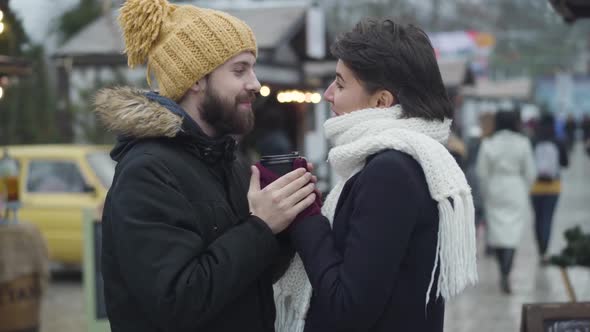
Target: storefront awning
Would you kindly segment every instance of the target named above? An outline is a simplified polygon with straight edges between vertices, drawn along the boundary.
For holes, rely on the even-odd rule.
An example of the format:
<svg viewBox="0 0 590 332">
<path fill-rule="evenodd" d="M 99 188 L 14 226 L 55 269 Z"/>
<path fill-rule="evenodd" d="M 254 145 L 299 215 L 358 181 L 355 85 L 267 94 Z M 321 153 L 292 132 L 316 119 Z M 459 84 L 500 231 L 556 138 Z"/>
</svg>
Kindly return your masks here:
<svg viewBox="0 0 590 332">
<path fill-rule="evenodd" d="M 504 99 L 525 101 L 531 99 L 532 87 L 532 81 L 528 78 L 516 78 L 518 79 L 513 79 L 501 81 L 493 81 L 485 79 L 481 79 L 476 82 L 474 86 L 461 87 L 461 94 L 466 97 L 470 97 L 484 99 Z"/>
</svg>

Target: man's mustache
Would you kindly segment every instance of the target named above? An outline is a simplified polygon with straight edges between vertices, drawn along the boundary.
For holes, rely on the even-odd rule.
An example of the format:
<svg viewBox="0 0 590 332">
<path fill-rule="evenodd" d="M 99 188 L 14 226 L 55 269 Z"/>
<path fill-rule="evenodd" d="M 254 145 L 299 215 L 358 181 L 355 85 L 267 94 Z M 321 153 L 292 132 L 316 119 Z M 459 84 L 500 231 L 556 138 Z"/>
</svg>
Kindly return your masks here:
<svg viewBox="0 0 590 332">
<path fill-rule="evenodd" d="M 237 99 L 239 103 L 243 103 L 247 102 L 252 103 L 256 100 L 256 94 L 252 92 L 249 92 L 245 94 L 238 97 L 238 99 Z"/>
</svg>

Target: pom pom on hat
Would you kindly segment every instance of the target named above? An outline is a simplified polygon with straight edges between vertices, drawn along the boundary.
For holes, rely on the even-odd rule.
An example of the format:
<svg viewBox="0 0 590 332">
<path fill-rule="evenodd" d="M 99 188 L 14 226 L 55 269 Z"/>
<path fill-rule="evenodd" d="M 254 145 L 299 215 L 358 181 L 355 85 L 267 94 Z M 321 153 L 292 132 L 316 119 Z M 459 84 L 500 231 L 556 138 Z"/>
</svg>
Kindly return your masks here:
<svg viewBox="0 0 590 332">
<path fill-rule="evenodd" d="M 127 0 L 120 11 L 119 22 L 122 28 L 126 47 L 125 51 L 128 56 L 128 63 L 131 68 L 146 63 L 148 54 L 158 37 L 161 29 L 163 20 L 171 6 L 166 0 Z"/>
</svg>

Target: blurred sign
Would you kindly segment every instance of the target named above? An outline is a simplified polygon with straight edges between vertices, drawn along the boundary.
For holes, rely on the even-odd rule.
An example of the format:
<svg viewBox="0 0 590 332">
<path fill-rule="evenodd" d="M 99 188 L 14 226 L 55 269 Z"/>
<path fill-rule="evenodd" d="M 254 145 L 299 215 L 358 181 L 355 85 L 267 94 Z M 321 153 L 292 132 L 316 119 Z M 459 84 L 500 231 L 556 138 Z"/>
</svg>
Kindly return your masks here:
<svg viewBox="0 0 590 332">
<path fill-rule="evenodd" d="M 471 30 L 467 31 L 458 31 L 430 33 L 429 36 L 438 59 L 459 59 L 468 60 L 471 64 L 472 70 L 477 77 L 486 76 L 488 67 L 488 59 L 496 43 L 496 39 L 493 34 Z"/>
<path fill-rule="evenodd" d="M 590 332 L 590 302 L 579 302 L 577 303 L 561 303 L 539 304 L 524 304 L 522 308 L 521 328 L 521 332 Z"/>
<path fill-rule="evenodd" d="M 452 32 L 444 32 L 432 33 L 428 35 L 438 56 L 443 58 L 448 57 L 471 57 L 481 55 L 488 56 L 491 52 L 496 43 L 494 35 L 476 31 L 456 31 Z"/>
<path fill-rule="evenodd" d="M 306 23 L 306 43 L 307 54 L 310 58 L 319 59 L 323 59 L 326 55 L 326 29 L 325 16 L 322 8 L 318 6 L 312 6 L 307 10 Z"/>
<path fill-rule="evenodd" d="M 587 92 L 590 91 L 590 76 L 582 75 L 577 75 L 561 74 L 554 77 L 544 77 L 539 79 L 535 82 L 534 99 L 536 103 L 545 107 L 550 111 L 559 114 L 571 113 L 579 117 L 585 114 L 590 114 L 590 94 Z"/>
</svg>

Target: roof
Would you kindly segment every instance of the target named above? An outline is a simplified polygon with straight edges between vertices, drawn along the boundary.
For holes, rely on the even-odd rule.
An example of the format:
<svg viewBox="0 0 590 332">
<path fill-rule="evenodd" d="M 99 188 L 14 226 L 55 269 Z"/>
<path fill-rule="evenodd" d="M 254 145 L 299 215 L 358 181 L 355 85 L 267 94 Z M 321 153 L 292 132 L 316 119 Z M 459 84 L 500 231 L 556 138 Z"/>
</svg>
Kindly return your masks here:
<svg viewBox="0 0 590 332">
<path fill-rule="evenodd" d="M 488 99 L 510 99 L 525 100 L 530 99 L 532 90 L 532 81 L 528 78 L 516 78 L 518 79 L 513 79 L 501 81 L 492 81 L 484 79 L 478 80 L 474 86 L 463 87 L 461 90 L 462 95 L 472 97 Z"/>
<path fill-rule="evenodd" d="M 307 7 L 301 5 L 291 6 L 254 8 L 235 8 L 225 11 L 243 20 L 252 28 L 257 40 L 259 49 L 272 49 L 278 46 L 285 40 L 290 40 L 298 29 L 303 26 Z M 103 55 L 124 54 L 124 44 L 121 30 L 117 22 L 117 11 L 111 11 L 109 15 L 102 16 L 70 39 L 55 52 L 54 56 L 72 56 Z"/>
<path fill-rule="evenodd" d="M 70 56 L 87 55 L 102 55 L 123 54 L 124 50 L 124 44 L 122 36 L 122 31 L 117 23 L 114 14 L 102 16 L 93 22 L 71 38 L 61 47 L 55 53 L 55 55 L 66 55 Z"/>
<path fill-rule="evenodd" d="M 239 18 L 247 23 L 252 29 L 257 41 L 258 47 L 262 49 L 272 49 L 280 45 L 282 41 L 291 39 L 298 28 L 304 27 L 303 25 L 307 8 L 301 7 L 285 7 L 283 8 L 243 9 L 227 10 L 228 13 Z"/>
</svg>

